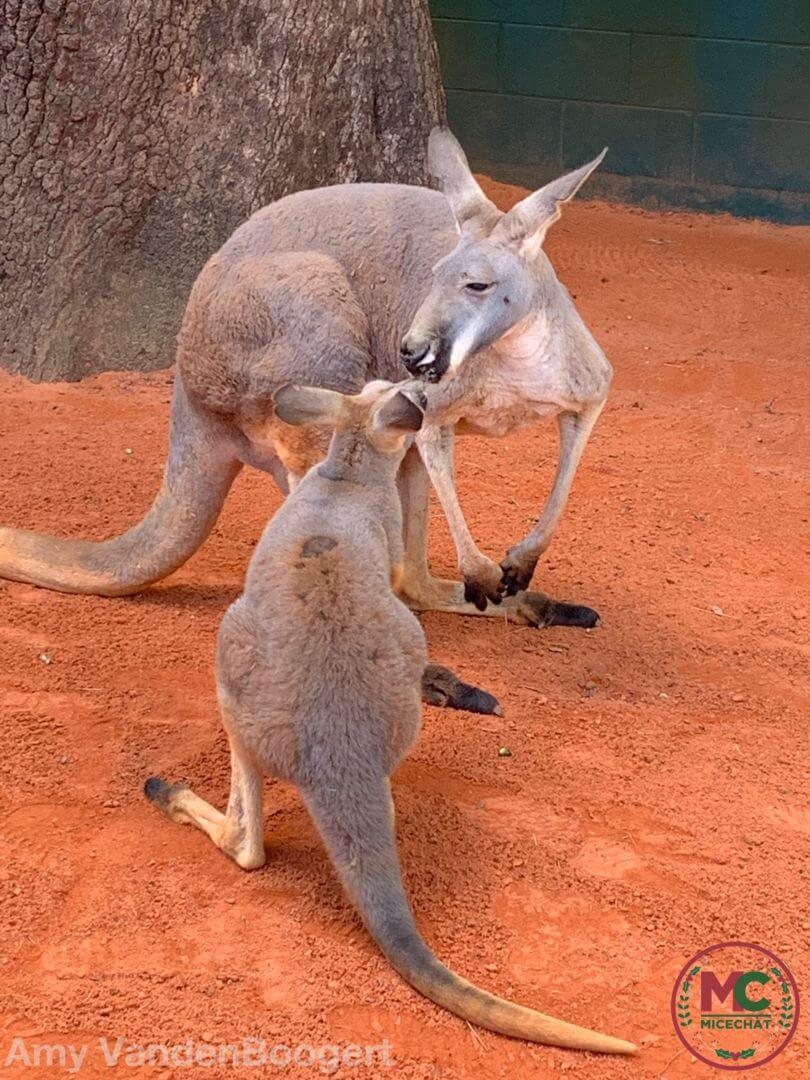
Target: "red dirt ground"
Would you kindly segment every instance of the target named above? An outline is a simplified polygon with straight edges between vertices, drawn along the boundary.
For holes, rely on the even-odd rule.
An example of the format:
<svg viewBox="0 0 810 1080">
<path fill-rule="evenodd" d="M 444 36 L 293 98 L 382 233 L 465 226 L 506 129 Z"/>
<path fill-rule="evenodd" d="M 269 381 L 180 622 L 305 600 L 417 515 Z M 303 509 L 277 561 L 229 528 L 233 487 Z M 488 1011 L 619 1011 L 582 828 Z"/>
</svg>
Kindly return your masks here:
<svg viewBox="0 0 810 1080">
<path fill-rule="evenodd" d="M 239 589 L 253 546 L 279 499 L 268 477 L 245 469 L 209 542 L 174 578 L 133 599 L 68 597 L 14 583 L 0 586 L 0 697 L 6 742 L 0 770 L 2 908 L 0 926 L 0 1060 L 17 1034 L 36 1042 L 94 1043 L 82 1076 L 109 1075 L 96 1042 L 102 1034 L 135 1042 L 232 1041 L 251 1035 L 290 1045 L 390 1041 L 398 1077 L 503 1077 L 676 1078 L 716 1075 L 682 1049 L 672 1029 L 668 1001 L 679 968 L 700 948 L 733 938 L 758 942 L 785 957 L 810 1003 L 810 816 L 808 527 L 810 267 L 807 230 L 583 203 L 571 207 L 548 241 L 549 254 L 616 368 L 614 391 L 584 460 L 566 517 L 537 577 L 546 592 L 597 606 L 605 624 L 595 632 L 543 631 L 436 614 L 424 618 L 432 655 L 501 696 L 505 719 L 426 709 L 423 738 L 395 779 L 400 845 L 410 895 L 426 936 L 443 960 L 480 984 L 530 1005 L 640 1042 L 638 1060 L 609 1059 L 527 1045 L 475 1030 L 422 999 L 392 973 L 345 902 L 307 816 L 293 792 L 274 784 L 266 798 L 268 866 L 255 874 L 239 872 L 199 833 L 170 824 L 145 802 L 140 785 L 152 771 L 188 780 L 224 806 L 229 762 L 215 704 L 212 662 L 218 620 Z M 109 375 L 77 385 L 43 385 L 2 377 L 2 522 L 69 535 L 103 537 L 135 521 L 156 492 L 164 459 L 171 375 Z M 498 559 L 535 516 L 552 474 L 556 435 L 550 427 L 498 442 L 466 441 L 460 451 L 460 490 L 474 532 L 485 550 Z M 805 1019 L 793 1043 L 766 1073 L 781 1080 L 807 1077 L 810 1022 Z M 454 563 L 446 527 L 435 514 L 433 563 L 447 573 Z M 359 1067 L 340 1075 L 392 1075 L 386 1069 Z M 517 192 L 494 184 L 505 205 Z"/>
</svg>

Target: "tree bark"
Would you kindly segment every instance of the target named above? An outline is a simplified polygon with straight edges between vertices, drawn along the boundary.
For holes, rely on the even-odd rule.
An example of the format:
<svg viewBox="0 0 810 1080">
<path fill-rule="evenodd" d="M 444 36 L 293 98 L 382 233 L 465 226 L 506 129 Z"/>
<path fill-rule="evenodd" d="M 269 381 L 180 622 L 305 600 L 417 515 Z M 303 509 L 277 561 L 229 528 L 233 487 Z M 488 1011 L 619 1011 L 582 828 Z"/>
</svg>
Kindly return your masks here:
<svg viewBox="0 0 810 1080">
<path fill-rule="evenodd" d="M 250 212 L 292 191 L 336 182 L 384 180 L 426 184 L 425 153 L 429 129 L 444 118 L 444 100 L 426 0 L 0 0 L 0 364 L 33 380 L 72 379 L 106 369 L 150 369 L 169 365 L 189 287 L 206 259 Z"/>
</svg>

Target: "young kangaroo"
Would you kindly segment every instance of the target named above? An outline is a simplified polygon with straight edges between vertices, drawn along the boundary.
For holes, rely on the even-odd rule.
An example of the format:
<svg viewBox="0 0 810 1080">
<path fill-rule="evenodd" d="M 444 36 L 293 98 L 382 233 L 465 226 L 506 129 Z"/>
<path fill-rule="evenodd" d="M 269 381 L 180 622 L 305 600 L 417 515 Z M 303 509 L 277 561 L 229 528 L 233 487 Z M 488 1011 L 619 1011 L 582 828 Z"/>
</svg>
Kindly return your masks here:
<svg viewBox="0 0 810 1080">
<path fill-rule="evenodd" d="M 418 933 L 403 887 L 395 843 L 394 816 L 389 777 L 418 735 L 420 724 L 420 681 L 426 661 L 425 637 L 416 618 L 394 593 L 403 559 L 402 522 L 395 476 L 406 442 L 423 424 L 421 391 L 375 380 L 354 397 L 316 388 L 284 387 L 276 395 L 276 412 L 287 424 L 323 423 L 335 427 L 327 459 L 309 472 L 267 526 L 249 566 L 244 593 L 227 611 L 219 632 L 217 658 L 218 695 L 231 749 L 231 789 L 226 813 L 219 812 L 185 786 L 150 777 L 144 792 L 173 820 L 196 825 L 245 870 L 264 865 L 262 775 L 278 777 L 298 786 L 347 893 L 382 951 L 397 971 L 424 995 L 462 1017 L 494 1031 L 549 1044 L 606 1052 L 633 1053 L 634 1045 L 557 1020 L 486 993 L 442 966 Z"/>
<path fill-rule="evenodd" d="M 607 393 L 611 370 L 540 248 L 545 231 L 601 159 L 542 188 L 504 216 L 482 193 L 451 133 L 436 130 L 430 140 L 429 163 L 442 191 L 394 184 L 348 184 L 292 194 L 252 215 L 205 265 L 193 287 L 179 336 L 169 451 L 163 485 L 146 517 L 123 534 L 101 542 L 51 537 L 18 528 L 0 528 L 0 576 L 64 591 L 115 596 L 133 593 L 170 574 L 195 552 L 213 527 L 232 482 L 244 463 L 268 471 L 285 493 L 325 453 L 325 443 L 314 426 L 293 433 L 272 416 L 272 390 L 286 381 L 353 393 L 371 379 L 401 380 L 405 365 L 429 382 L 427 421 L 416 446 L 405 455 L 399 478 L 405 529 L 405 551 L 401 594 L 414 609 L 497 614 L 527 625 L 596 625 L 596 612 L 524 590 L 562 512 L 580 456 Z M 452 470 L 452 432 L 502 436 L 549 415 L 559 416 L 562 453 L 553 489 L 536 530 L 509 552 L 501 568 L 477 550 L 458 505 Z M 441 581 L 430 576 L 427 559 L 428 478 L 420 451 L 449 520 L 464 582 Z"/>
</svg>

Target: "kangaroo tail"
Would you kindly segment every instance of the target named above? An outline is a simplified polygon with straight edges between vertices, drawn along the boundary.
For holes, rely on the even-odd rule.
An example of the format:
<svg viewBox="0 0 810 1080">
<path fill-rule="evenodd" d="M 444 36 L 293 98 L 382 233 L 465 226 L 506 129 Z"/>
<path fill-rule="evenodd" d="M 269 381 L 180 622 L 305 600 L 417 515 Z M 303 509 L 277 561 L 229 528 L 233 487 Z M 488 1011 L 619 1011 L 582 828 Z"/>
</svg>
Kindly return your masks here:
<svg viewBox="0 0 810 1080">
<path fill-rule="evenodd" d="M 14 528 L 0 528 L 0 576 L 64 592 L 117 596 L 136 592 L 176 570 L 198 549 L 213 527 L 230 486 L 241 467 L 223 421 L 207 415 L 189 401 L 179 375 L 175 379 L 170 430 L 170 449 L 162 486 L 145 518 L 121 535 L 101 542 L 58 538 Z"/>
<path fill-rule="evenodd" d="M 345 784 L 302 791 L 305 802 L 325 842 L 343 885 L 380 949 L 400 975 L 426 997 L 464 1019 L 495 1032 L 548 1045 L 608 1053 L 632 1054 L 637 1050 L 634 1044 L 568 1023 L 490 994 L 455 974 L 437 959 L 418 932 L 404 891 L 395 843 L 393 806 L 388 779 L 366 780 L 355 785 Z"/>
</svg>

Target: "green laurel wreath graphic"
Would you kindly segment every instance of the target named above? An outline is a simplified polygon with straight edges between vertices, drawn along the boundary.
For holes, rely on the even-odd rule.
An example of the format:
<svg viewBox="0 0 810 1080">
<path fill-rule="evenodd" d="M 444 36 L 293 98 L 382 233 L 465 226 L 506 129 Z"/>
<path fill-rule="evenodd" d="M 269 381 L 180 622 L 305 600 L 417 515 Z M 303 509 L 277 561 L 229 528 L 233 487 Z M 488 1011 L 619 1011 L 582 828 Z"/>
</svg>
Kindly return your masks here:
<svg viewBox="0 0 810 1080">
<path fill-rule="evenodd" d="M 690 997 L 689 993 L 691 986 L 691 982 L 700 970 L 700 966 L 695 966 L 688 974 L 682 985 L 681 990 L 676 1003 L 676 1011 L 680 1026 L 685 1028 L 691 1026 L 692 1022 L 690 1007 L 689 1003 Z"/>
<path fill-rule="evenodd" d="M 779 1010 L 780 1019 L 779 1020 L 780 1027 L 784 1030 L 790 1029 L 793 1024 L 795 1012 L 795 1005 L 792 990 L 790 985 L 785 978 L 783 973 L 776 967 L 772 967 L 771 970 L 780 984 L 781 996 L 781 1006 Z"/>
</svg>

